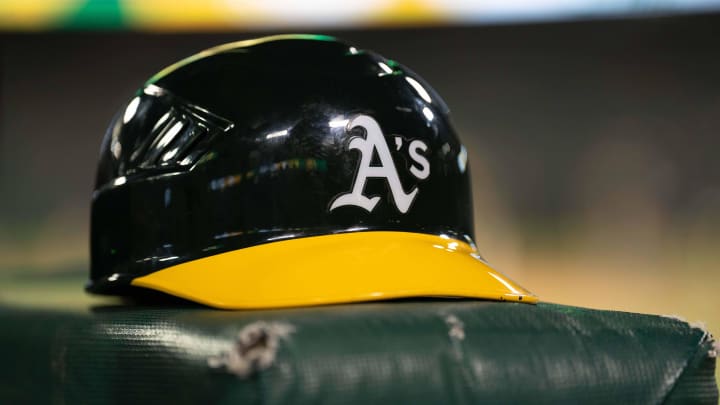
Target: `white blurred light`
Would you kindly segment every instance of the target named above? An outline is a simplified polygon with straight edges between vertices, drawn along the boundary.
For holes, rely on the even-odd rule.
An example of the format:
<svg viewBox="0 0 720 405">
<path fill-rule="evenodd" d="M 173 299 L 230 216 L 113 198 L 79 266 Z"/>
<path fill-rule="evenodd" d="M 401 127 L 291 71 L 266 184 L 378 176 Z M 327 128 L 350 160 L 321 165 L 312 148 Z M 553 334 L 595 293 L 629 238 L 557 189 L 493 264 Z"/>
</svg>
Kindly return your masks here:
<svg viewBox="0 0 720 405">
<path fill-rule="evenodd" d="M 458 152 L 457 160 L 458 168 L 461 173 L 463 173 L 466 171 L 468 155 L 467 157 L 467 149 L 463 146 L 462 145 L 459 154 Z"/>
<path fill-rule="evenodd" d="M 424 115 L 428 120 L 428 121 L 432 121 L 434 119 L 434 115 L 432 111 L 427 107 L 423 107 L 422 111 Z"/>
<path fill-rule="evenodd" d="M 345 127 L 349 121 L 348 119 L 335 119 L 329 122 L 329 127 L 334 128 L 341 127 Z"/>
<path fill-rule="evenodd" d="M 393 73 L 393 69 L 391 68 L 386 64 L 382 62 L 378 62 L 378 64 L 380 67 L 385 73 L 386 74 L 391 74 Z"/>
<path fill-rule="evenodd" d="M 136 96 L 137 97 L 133 98 L 127 106 L 124 113 L 123 118 L 123 123 L 126 124 L 135 116 L 138 106 L 139 106 L 140 98 Z"/>
<path fill-rule="evenodd" d="M 405 78 L 408 83 L 413 87 L 423 100 L 427 101 L 425 102 L 431 103 L 432 101 L 430 95 L 422 85 L 414 79 L 412 77 L 406 76 Z"/>
<path fill-rule="evenodd" d="M 115 186 L 119 186 L 124 184 L 127 182 L 127 178 L 124 176 L 122 176 L 117 178 L 113 181 L 113 185 Z"/>
<path fill-rule="evenodd" d="M 288 130 L 286 129 L 287 130 L 283 130 L 271 133 L 266 135 L 266 139 L 271 139 L 288 135 Z"/>
<path fill-rule="evenodd" d="M 175 137 L 180 131 L 183 127 L 183 122 L 177 122 L 169 129 L 165 135 L 161 138 L 156 147 L 157 149 L 161 149 L 168 145 Z"/>
</svg>

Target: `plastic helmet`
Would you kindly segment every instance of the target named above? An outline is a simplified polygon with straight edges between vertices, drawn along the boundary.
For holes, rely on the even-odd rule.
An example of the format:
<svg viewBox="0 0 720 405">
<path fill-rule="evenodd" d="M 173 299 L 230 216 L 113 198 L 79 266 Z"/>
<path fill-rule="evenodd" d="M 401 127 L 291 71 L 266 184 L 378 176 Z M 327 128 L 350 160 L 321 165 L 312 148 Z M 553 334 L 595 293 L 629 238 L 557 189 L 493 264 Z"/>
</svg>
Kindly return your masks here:
<svg viewBox="0 0 720 405">
<path fill-rule="evenodd" d="M 491 267 L 480 256 L 474 244 L 471 192 L 467 153 L 450 124 L 447 105 L 427 83 L 400 63 L 321 35 L 281 35 L 222 45 L 199 53 L 170 66 L 153 76 L 115 117 L 103 141 L 92 204 L 90 293 L 131 295 L 148 288 L 219 308 L 260 308 L 309 305 L 415 297 L 466 297 L 536 303 L 536 297 Z"/>
</svg>

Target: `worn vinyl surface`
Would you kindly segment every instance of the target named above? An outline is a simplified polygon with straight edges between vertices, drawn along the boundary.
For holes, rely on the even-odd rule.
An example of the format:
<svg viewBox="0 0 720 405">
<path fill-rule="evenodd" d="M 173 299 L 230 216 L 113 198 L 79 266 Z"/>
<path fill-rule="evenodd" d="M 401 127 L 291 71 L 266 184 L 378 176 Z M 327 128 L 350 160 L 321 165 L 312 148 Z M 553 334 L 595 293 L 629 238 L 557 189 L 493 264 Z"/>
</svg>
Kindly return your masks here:
<svg viewBox="0 0 720 405">
<path fill-rule="evenodd" d="M 169 307 L 109 306 L 70 311 L 0 306 L 0 403 L 99 403 L 122 404 L 192 403 L 215 404 L 262 403 L 429 403 L 717 403 L 718 393 L 714 377 L 715 353 L 710 335 L 676 319 L 617 312 L 599 311 L 549 304 L 533 305 L 465 300 L 427 300 L 345 305 L 294 309 L 254 311 L 222 311 L 196 307 Z"/>
</svg>

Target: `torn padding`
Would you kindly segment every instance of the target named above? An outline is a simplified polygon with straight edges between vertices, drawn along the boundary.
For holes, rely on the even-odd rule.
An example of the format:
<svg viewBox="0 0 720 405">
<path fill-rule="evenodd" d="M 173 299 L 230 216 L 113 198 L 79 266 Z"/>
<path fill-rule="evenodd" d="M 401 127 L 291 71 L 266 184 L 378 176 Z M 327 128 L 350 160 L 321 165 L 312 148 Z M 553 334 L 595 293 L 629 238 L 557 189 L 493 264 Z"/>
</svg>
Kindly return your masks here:
<svg viewBox="0 0 720 405">
<path fill-rule="evenodd" d="M 715 361 L 711 336 L 683 321 L 665 317 L 596 310 L 550 304 L 529 305 L 467 300 L 422 300 L 260 311 L 221 311 L 197 307 L 143 307 L 121 306 L 80 312 L 22 309 L 0 305 L 0 357 L 0 403 L 6 403 L 221 404 L 402 403 L 425 404 L 452 403 L 641 403 L 645 404 L 676 403 L 718 404 L 718 392 L 714 377 Z"/>
</svg>

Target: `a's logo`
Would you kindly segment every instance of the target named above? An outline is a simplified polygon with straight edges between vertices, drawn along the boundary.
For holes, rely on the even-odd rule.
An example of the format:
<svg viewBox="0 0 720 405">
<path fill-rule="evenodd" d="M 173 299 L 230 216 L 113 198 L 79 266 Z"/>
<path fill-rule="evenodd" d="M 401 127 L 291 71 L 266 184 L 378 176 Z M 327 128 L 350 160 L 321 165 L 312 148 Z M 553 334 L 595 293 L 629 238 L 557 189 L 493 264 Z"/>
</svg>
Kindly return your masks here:
<svg viewBox="0 0 720 405">
<path fill-rule="evenodd" d="M 368 178 L 384 178 L 390 188 L 394 202 L 400 212 L 404 214 L 408 211 L 418 192 L 418 188 L 414 187 L 409 192 L 405 192 L 399 178 L 397 170 L 380 127 L 375 119 L 366 115 L 359 115 L 349 121 L 346 128 L 348 132 L 357 127 L 363 128 L 366 134 L 365 138 L 358 136 L 351 138 L 347 148 L 360 150 L 361 156 L 360 162 L 351 192 L 340 194 L 330 204 L 330 211 L 342 206 L 352 205 L 360 207 L 371 213 L 380 200 L 380 196 L 367 197 L 363 193 Z M 422 155 L 428 148 L 424 142 L 419 140 L 413 140 L 409 145 L 408 149 L 410 157 L 414 162 L 409 169 L 412 175 L 421 180 L 426 179 L 430 173 L 430 166 L 426 157 Z M 379 159 L 379 164 L 371 165 L 372 159 L 375 152 Z M 399 150 L 402 141 L 402 137 L 396 137 L 396 145 Z"/>
</svg>

